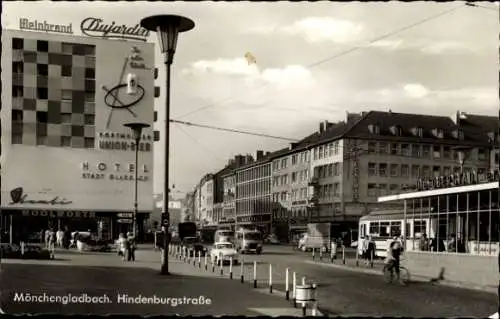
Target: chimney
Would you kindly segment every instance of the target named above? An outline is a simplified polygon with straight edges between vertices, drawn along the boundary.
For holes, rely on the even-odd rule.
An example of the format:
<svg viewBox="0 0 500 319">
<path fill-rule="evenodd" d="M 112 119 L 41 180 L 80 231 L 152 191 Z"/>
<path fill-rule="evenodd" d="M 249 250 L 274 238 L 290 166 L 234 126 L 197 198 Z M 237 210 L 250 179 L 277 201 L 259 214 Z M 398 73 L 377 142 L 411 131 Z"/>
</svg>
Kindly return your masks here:
<svg viewBox="0 0 500 319">
<path fill-rule="evenodd" d="M 233 158 L 232 158 L 228 160 L 228 166 L 230 166 L 234 164 L 235 163 L 235 159 Z"/>
<path fill-rule="evenodd" d="M 322 133 L 324 130 L 324 122 L 320 122 L 319 125 L 319 133 Z"/>
<path fill-rule="evenodd" d="M 256 159 L 257 161 L 262 159 L 264 156 L 264 151 L 260 150 L 257 150 L 256 153 Z"/>
<path fill-rule="evenodd" d="M 289 149 L 292 150 L 296 148 L 297 147 L 297 143 L 292 142 L 291 144 L 290 142 L 290 146 Z"/>
<path fill-rule="evenodd" d="M 324 122 L 324 129 L 327 130 L 335 124 L 330 122 L 326 120 Z"/>
<path fill-rule="evenodd" d="M 248 164 L 253 162 L 253 158 L 252 155 L 248 154 L 245 156 L 245 164 Z"/>
<path fill-rule="evenodd" d="M 350 125 L 357 121 L 361 119 L 365 112 L 360 113 L 362 114 L 356 113 L 352 113 L 346 112 L 347 122 L 348 125 Z"/>
<path fill-rule="evenodd" d="M 243 165 L 245 164 L 245 160 L 244 156 L 240 155 L 237 155 L 236 154 L 235 159 L 236 164 L 238 167 Z"/>
<path fill-rule="evenodd" d="M 270 153 L 269 151 L 265 153 L 265 156 L 267 156 L 271 154 L 271 151 Z"/>
</svg>

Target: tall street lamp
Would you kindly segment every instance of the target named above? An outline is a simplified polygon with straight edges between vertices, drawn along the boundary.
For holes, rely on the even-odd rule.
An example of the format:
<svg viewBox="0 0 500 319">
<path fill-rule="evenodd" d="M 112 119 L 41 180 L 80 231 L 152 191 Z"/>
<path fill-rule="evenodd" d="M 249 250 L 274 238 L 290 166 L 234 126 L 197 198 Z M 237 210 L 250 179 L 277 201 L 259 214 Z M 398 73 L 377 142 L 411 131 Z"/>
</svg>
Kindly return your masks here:
<svg viewBox="0 0 500 319">
<path fill-rule="evenodd" d="M 168 213 L 169 189 L 169 146 L 170 102 L 170 87 L 171 65 L 172 65 L 179 33 L 188 31 L 194 28 L 195 24 L 191 19 L 185 17 L 174 15 L 156 15 L 142 19 L 140 24 L 143 28 L 157 33 L 159 43 L 161 51 L 164 55 L 164 61 L 166 68 L 166 107 L 164 147 L 164 154 L 165 158 L 164 171 L 163 198 L 163 212 L 166 222 L 164 234 L 164 245 L 161 269 L 161 274 L 169 274 L 168 265 L 168 247 L 170 239 L 169 232 L 170 217 Z"/>
<path fill-rule="evenodd" d="M 123 126 L 130 128 L 133 132 L 135 143 L 135 166 L 134 173 L 135 171 L 134 185 L 134 202 L 133 225 L 133 235 L 136 239 L 136 230 L 138 210 L 138 163 L 139 143 L 141 139 L 143 129 L 151 126 L 149 124 L 141 123 L 128 123 Z"/>
</svg>

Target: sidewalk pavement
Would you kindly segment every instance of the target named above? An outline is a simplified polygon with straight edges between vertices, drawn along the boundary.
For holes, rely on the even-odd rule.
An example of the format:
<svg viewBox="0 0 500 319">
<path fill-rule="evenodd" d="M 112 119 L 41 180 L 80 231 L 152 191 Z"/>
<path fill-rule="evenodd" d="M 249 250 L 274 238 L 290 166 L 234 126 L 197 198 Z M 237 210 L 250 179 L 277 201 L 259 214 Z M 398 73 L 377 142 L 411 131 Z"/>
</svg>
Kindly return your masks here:
<svg viewBox="0 0 500 319">
<path fill-rule="evenodd" d="M 356 266 L 356 259 L 347 259 L 344 265 L 341 260 L 334 260 L 333 264 L 329 259 L 318 260 L 317 258 L 313 261 L 312 259 L 304 260 L 305 263 L 318 265 L 326 267 L 330 267 L 350 271 L 382 276 L 383 274 L 382 270 L 384 265 L 383 261 L 375 261 L 372 268 L 366 264 L 364 260 L 359 260 L 359 266 Z M 420 282 L 430 282 L 435 284 L 458 288 L 477 290 L 493 293 L 498 293 L 498 286 L 487 286 L 473 285 L 469 283 L 459 282 L 412 274 L 409 269 L 411 281 Z"/>
<path fill-rule="evenodd" d="M 115 254 L 66 252 L 60 260 L 2 260 L 0 279 L 2 283 L 0 303 L 2 310 L 6 313 L 12 313 L 113 314 L 120 313 L 146 315 L 160 314 L 165 315 L 234 315 L 301 316 L 301 309 L 295 309 L 282 297 L 265 294 L 259 290 L 253 290 L 247 285 L 243 285 L 235 280 L 224 280 L 215 274 L 210 274 L 184 262 L 171 258 L 169 264 L 170 276 L 159 276 L 161 254 L 152 250 L 138 250 L 136 262 L 124 262 Z M 62 304 L 62 302 L 14 302 L 15 293 L 36 295 L 45 294 L 49 296 L 79 296 L 83 294 L 90 296 L 107 296 L 106 303 L 84 303 Z M 119 294 L 131 297 L 140 296 L 166 298 L 192 298 L 211 300 L 211 305 L 177 304 L 140 304 L 118 303 Z"/>
</svg>

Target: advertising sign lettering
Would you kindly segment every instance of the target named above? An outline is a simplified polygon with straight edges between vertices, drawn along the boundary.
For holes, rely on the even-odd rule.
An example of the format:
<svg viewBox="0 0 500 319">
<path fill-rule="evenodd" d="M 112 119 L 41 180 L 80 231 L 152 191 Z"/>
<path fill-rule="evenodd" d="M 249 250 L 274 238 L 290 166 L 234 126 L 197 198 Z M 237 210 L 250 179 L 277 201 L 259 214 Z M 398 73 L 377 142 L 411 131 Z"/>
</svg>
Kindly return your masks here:
<svg viewBox="0 0 500 319">
<path fill-rule="evenodd" d="M 72 25 L 71 23 L 67 25 L 55 24 L 51 24 L 46 21 L 30 20 L 26 18 L 20 18 L 19 23 L 19 28 L 22 30 L 40 31 L 49 32 L 64 33 L 69 34 L 73 34 Z"/>
<path fill-rule="evenodd" d="M 109 24 L 104 23 L 104 20 L 99 18 L 93 17 L 88 17 L 81 22 L 80 26 L 81 32 L 85 35 L 92 37 L 110 38 L 121 39 L 126 39 L 142 41 L 146 41 L 148 36 L 150 32 L 142 27 L 138 24 L 132 27 L 125 25 L 118 25 L 114 20 Z"/>
<path fill-rule="evenodd" d="M 10 191 L 11 199 L 10 205 L 21 204 L 32 204 L 55 205 L 67 205 L 73 202 L 66 199 L 56 196 L 51 199 L 29 199 L 27 194 L 24 194 L 22 187 L 18 187 Z"/>
<path fill-rule="evenodd" d="M 62 218 L 95 218 L 96 216 L 95 212 L 85 211 L 61 211 L 41 210 L 23 210 L 22 213 L 23 216 L 38 217 Z"/>
<path fill-rule="evenodd" d="M 469 185 L 478 184 L 492 182 L 500 180 L 500 170 L 493 170 L 486 173 L 481 173 L 481 174 L 474 170 L 462 173 L 457 173 L 447 176 L 441 176 L 433 178 L 419 179 L 417 183 L 417 187 L 418 191 L 452 187 Z"/>
</svg>

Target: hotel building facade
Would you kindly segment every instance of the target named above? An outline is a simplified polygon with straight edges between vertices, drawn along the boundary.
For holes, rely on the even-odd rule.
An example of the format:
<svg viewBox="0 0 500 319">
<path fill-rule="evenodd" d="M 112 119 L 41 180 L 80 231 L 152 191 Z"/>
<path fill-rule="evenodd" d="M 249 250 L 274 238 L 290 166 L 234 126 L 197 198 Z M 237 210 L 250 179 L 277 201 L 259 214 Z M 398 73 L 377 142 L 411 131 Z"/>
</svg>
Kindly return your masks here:
<svg viewBox="0 0 500 319">
<path fill-rule="evenodd" d="M 68 227 L 72 231 L 85 231 L 90 229 L 104 239 L 116 238 L 119 232 L 130 230 L 134 207 L 134 173 L 138 169 L 138 233 L 140 238 L 143 223 L 153 208 L 153 155 L 154 69 L 154 44 L 137 41 L 117 41 L 104 38 L 42 32 L 3 30 L 2 35 L 2 89 L 1 130 L 1 202 L 3 231 L 9 231 L 12 240 L 28 240 L 43 229 Z M 136 147 L 131 131 L 122 125 L 130 122 L 142 122 L 152 126 L 144 130 L 140 144 Z M 135 147 L 139 149 L 139 166 L 135 167 Z"/>
</svg>

